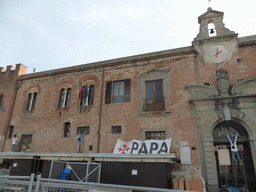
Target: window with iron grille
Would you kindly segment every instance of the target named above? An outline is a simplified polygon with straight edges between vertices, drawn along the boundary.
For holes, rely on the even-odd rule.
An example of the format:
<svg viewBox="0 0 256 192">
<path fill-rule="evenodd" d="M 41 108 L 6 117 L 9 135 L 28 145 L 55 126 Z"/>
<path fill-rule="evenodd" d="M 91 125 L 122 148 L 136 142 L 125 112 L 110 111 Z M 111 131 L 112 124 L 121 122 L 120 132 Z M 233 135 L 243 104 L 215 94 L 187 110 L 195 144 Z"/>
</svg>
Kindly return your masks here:
<svg viewBox="0 0 256 192">
<path fill-rule="evenodd" d="M 70 137 L 70 133 L 71 123 L 67 122 L 64 124 L 64 137 Z"/>
<path fill-rule="evenodd" d="M 86 135 L 89 135 L 90 133 L 90 127 L 88 126 L 84 126 L 86 127 L 77 127 L 77 133 L 78 135 L 80 131 L 80 134 L 82 134 L 86 132 L 87 132 Z"/>
<path fill-rule="evenodd" d="M 112 134 L 116 134 L 121 133 L 121 126 L 112 126 L 111 132 Z"/>
<path fill-rule="evenodd" d="M 146 134 L 145 136 L 145 140 L 151 140 L 149 139 L 160 140 L 165 140 L 166 138 L 165 131 L 146 131 L 145 134 Z"/>
<path fill-rule="evenodd" d="M 115 81 L 107 81 L 106 88 L 105 98 L 105 102 L 106 104 L 115 103 L 119 103 L 130 102 L 130 96 L 131 80 L 129 79 L 125 79 L 127 80 Z"/>
</svg>

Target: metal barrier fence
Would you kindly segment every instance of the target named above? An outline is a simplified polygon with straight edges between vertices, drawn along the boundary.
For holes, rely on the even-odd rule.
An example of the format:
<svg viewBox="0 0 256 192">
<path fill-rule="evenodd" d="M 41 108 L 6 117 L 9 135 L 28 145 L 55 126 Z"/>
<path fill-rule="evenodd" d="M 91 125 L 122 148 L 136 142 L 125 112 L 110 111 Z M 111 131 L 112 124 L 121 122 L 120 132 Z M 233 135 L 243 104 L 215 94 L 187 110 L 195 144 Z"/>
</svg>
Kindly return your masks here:
<svg viewBox="0 0 256 192">
<path fill-rule="evenodd" d="M 34 180 L 34 173 L 32 173 L 31 176 L 0 176 L 0 191 L 6 191 L 10 192 L 15 191 L 32 191 Z"/>
<path fill-rule="evenodd" d="M 53 161 L 52 161 L 50 170 L 49 179 L 59 179 L 60 175 L 60 171 L 61 172 L 67 167 L 69 167 L 70 171 L 70 180 L 75 181 L 95 182 L 98 183 L 100 182 L 101 165 L 100 163 L 92 162 L 73 162 L 59 161 L 55 160 Z"/>
<path fill-rule="evenodd" d="M 153 188 L 145 187 L 128 186 L 122 185 L 107 184 L 87 182 L 71 181 L 55 179 L 49 179 L 41 178 L 41 175 L 38 175 L 36 181 L 34 181 L 34 176 L 33 172 L 30 177 L 20 176 L 0 176 L 0 183 L 1 181 L 0 191 L 6 191 L 10 192 L 14 191 L 39 192 L 191 192 L 193 191 L 188 191 L 168 189 Z"/>
</svg>

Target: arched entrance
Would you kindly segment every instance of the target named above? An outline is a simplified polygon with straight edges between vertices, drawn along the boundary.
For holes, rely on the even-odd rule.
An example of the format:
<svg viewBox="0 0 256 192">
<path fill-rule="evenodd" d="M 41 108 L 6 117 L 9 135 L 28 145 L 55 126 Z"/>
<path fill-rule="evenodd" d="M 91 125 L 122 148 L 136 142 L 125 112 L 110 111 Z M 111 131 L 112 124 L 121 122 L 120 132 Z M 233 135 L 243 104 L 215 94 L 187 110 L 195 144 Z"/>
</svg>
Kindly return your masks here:
<svg viewBox="0 0 256 192">
<path fill-rule="evenodd" d="M 215 126 L 213 130 L 213 135 L 214 149 L 216 161 L 217 172 L 219 185 L 227 183 L 232 186 L 240 186 L 245 184 L 250 191 L 256 191 L 256 180 L 253 162 L 249 140 L 248 134 L 245 128 L 239 123 L 235 121 L 222 121 Z M 231 144 L 227 137 L 228 134 L 233 143 L 234 142 L 236 134 L 238 135 L 237 139 L 237 143 L 238 153 L 240 158 L 240 162 L 238 162 L 237 155 L 234 162 L 232 159 Z M 221 165 L 221 160 L 225 160 L 225 154 L 223 159 L 219 154 L 221 153 L 224 154 L 225 151 L 230 157 L 226 157 L 230 159 L 230 165 Z M 223 150 L 228 150 L 228 152 Z"/>
</svg>

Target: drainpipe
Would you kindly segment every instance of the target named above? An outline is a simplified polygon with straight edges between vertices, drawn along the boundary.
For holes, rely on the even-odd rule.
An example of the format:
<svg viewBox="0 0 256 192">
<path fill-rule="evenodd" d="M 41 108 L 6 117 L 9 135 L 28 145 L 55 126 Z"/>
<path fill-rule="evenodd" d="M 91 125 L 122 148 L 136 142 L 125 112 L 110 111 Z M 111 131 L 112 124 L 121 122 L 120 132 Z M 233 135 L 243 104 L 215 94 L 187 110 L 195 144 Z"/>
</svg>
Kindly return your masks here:
<svg viewBox="0 0 256 192">
<path fill-rule="evenodd" d="M 19 81 L 17 81 L 18 86 L 17 84 L 16 88 L 17 86 L 15 93 L 13 101 L 13 105 L 11 106 L 11 110 L 8 120 L 7 127 L 5 129 L 5 136 L 3 144 L 1 151 L 5 150 L 4 149 L 5 144 L 7 137 L 8 129 L 10 125 L 11 118 L 13 113 L 14 107 L 16 101 L 18 89 L 21 87 L 22 81 L 20 81 L 20 85 L 19 83 L 18 85 Z"/>
<path fill-rule="evenodd" d="M 102 77 L 101 92 L 100 107 L 99 116 L 99 120 L 98 135 L 98 140 L 97 149 L 97 153 L 99 153 L 100 138 L 101 124 L 102 109 L 103 92 L 104 75 L 105 68 L 103 65 L 102 72 Z"/>
</svg>

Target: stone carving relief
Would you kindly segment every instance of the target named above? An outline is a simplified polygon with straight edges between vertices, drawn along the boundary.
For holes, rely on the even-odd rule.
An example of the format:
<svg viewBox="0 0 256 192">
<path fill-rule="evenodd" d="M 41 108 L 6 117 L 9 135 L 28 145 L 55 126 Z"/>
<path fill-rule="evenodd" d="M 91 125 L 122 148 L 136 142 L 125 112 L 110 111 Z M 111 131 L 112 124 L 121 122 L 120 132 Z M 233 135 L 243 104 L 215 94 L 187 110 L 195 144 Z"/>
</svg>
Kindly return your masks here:
<svg viewBox="0 0 256 192">
<path fill-rule="evenodd" d="M 217 79 L 216 81 L 217 89 L 219 93 L 219 95 L 224 96 L 228 96 L 230 91 L 231 86 L 230 83 L 229 78 L 227 76 L 228 73 L 227 70 L 223 70 L 222 68 L 216 71 Z"/>
</svg>

